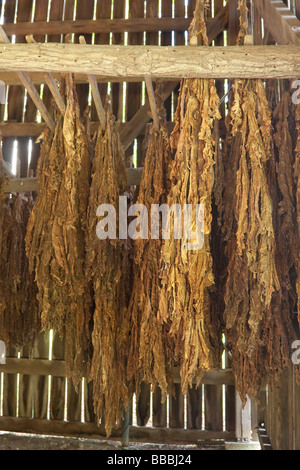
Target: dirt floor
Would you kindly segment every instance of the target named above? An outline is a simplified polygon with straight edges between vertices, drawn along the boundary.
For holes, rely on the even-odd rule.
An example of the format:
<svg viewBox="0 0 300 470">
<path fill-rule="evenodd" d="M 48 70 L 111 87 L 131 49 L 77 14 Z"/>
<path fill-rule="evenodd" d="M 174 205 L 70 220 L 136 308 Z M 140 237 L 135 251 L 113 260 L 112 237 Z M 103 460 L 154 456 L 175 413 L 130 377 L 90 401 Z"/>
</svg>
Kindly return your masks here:
<svg viewBox="0 0 300 470">
<path fill-rule="evenodd" d="M 107 450 L 114 451 L 123 450 L 121 443 L 118 441 L 81 438 L 50 436 L 39 436 L 31 434 L 27 434 L 0 432 L 0 451 L 5 450 L 18 450 L 22 451 L 27 450 L 76 450 L 80 451 L 93 450 Z M 216 443 L 202 444 L 186 446 L 161 444 L 132 443 L 125 449 L 130 450 L 192 450 L 224 450 L 224 446 L 222 442 Z"/>
</svg>

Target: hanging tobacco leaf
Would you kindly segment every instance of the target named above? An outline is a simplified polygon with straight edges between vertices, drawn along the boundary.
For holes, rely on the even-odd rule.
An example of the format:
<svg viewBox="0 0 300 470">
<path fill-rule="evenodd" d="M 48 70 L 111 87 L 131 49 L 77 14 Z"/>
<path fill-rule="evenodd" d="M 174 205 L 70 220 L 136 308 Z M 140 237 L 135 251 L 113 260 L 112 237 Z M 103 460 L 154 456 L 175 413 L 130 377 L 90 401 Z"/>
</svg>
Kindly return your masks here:
<svg viewBox="0 0 300 470">
<path fill-rule="evenodd" d="M 170 336 L 174 344 L 174 363 L 180 370 L 182 389 L 184 394 L 195 380 L 199 384 L 204 372 L 220 364 L 221 334 L 218 322 L 212 316 L 210 300 L 210 290 L 214 284 L 213 263 L 211 250 L 212 194 L 214 183 L 215 145 L 213 134 L 214 120 L 220 118 L 218 106 L 219 100 L 213 80 L 186 79 L 182 81 L 175 118 L 175 126 L 171 138 L 171 147 L 177 149 L 170 177 L 171 187 L 167 202 L 170 207 L 177 203 L 182 209 L 189 204 L 193 207 L 191 229 L 195 233 L 196 223 L 196 205 L 204 205 L 204 237 L 201 249 L 189 249 L 189 243 L 197 241 L 195 236 L 183 233 L 183 237 L 174 240 L 174 226 L 170 239 L 165 241 L 162 251 L 162 284 L 160 309 L 163 320 L 170 323 Z M 196 7 L 194 20 L 190 30 L 190 34 L 201 38 L 204 45 L 208 44 L 203 13 L 203 2 L 199 1 Z"/>
<path fill-rule="evenodd" d="M 173 371 L 171 367 L 172 361 L 172 354 L 168 336 L 168 325 L 163 322 L 160 311 L 160 258 L 163 241 L 162 236 L 162 227 L 159 221 L 159 216 L 154 207 L 159 208 L 167 202 L 167 196 L 170 186 L 168 177 L 172 160 L 164 106 L 158 83 L 156 93 L 156 102 L 160 125 L 157 131 L 153 126 L 147 144 L 147 151 L 142 178 L 136 203 L 143 205 L 146 209 L 147 232 L 145 237 L 134 240 L 133 265 L 134 278 L 129 308 L 131 319 L 131 345 L 128 366 L 128 376 L 135 379 L 137 396 L 141 381 L 151 384 L 154 388 L 157 384 L 162 392 L 162 401 L 166 399 L 168 388 Z"/>
<path fill-rule="evenodd" d="M 5 200 L 3 217 L 1 225 L 2 229 L 2 234 L 0 248 L 1 269 L 0 282 L 0 296 L 1 300 L 0 311 L 0 325 L 1 337 L 7 345 L 20 350 L 24 346 L 28 348 L 29 355 L 32 353 L 34 346 L 41 329 L 38 305 L 36 296 L 37 294 L 37 288 L 33 275 L 29 273 L 28 262 L 25 252 L 25 243 L 24 239 L 26 234 L 27 224 L 33 205 L 33 198 L 31 193 L 20 193 L 17 195 L 7 196 Z"/>
<path fill-rule="evenodd" d="M 90 185 L 90 158 L 89 137 L 79 118 L 79 109 L 73 76 L 69 75 L 66 79 L 66 87 L 67 105 L 64 117 L 58 118 L 54 135 L 47 129 L 45 133 L 38 166 L 38 172 L 40 191 L 29 221 L 26 239 L 26 247 L 30 269 L 35 272 L 38 289 L 38 297 L 41 313 L 42 329 L 51 329 L 65 339 L 67 376 L 72 378 L 76 388 L 87 368 L 90 351 L 90 289 L 84 273 L 86 216 Z"/>
<path fill-rule="evenodd" d="M 120 240 L 118 236 L 119 216 L 119 197 L 124 195 L 127 183 L 124 162 L 124 152 L 120 141 L 118 127 L 109 106 L 106 115 L 106 130 L 99 129 L 95 147 L 92 174 L 92 180 L 88 210 L 86 274 L 93 287 L 94 306 L 92 342 L 93 348 L 93 356 L 91 366 L 90 378 L 93 382 L 93 396 L 94 406 L 98 421 L 105 418 L 105 430 L 109 437 L 114 426 L 120 424 L 129 405 L 129 390 L 126 377 L 126 367 L 129 349 L 129 338 L 130 332 L 127 309 L 128 305 L 128 281 L 130 269 L 128 253 L 129 248 L 127 240 Z M 103 204 L 108 204 L 115 212 L 115 238 L 99 239 L 97 233 L 98 219 L 96 215 L 98 207 Z"/>
</svg>

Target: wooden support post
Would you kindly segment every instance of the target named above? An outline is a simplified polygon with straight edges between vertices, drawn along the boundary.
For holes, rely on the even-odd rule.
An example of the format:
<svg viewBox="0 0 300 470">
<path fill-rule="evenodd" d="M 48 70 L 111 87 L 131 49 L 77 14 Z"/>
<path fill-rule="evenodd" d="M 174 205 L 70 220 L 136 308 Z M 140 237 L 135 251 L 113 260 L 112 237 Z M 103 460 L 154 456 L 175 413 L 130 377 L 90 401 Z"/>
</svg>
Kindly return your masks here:
<svg viewBox="0 0 300 470">
<path fill-rule="evenodd" d="M 48 73 L 44 73 L 45 80 L 51 92 L 55 102 L 62 115 L 66 114 L 65 113 L 66 107 L 63 99 L 59 91 L 56 80 L 53 78 L 52 74 Z M 26 41 L 29 43 L 34 43 L 36 42 L 31 34 L 26 36 Z"/>
<path fill-rule="evenodd" d="M 99 91 L 98 84 L 96 78 L 93 74 L 88 74 L 88 78 L 91 88 L 92 94 L 97 112 L 99 119 L 101 127 L 104 130 L 106 127 L 106 120 L 105 113 Z M 79 39 L 80 44 L 86 44 L 86 42 L 84 36 L 80 36 Z"/>
<path fill-rule="evenodd" d="M 53 132 L 55 128 L 55 124 L 50 114 L 46 108 L 38 93 L 29 76 L 27 72 L 17 72 L 17 74 L 24 87 L 26 88 L 28 93 L 39 110 L 42 116 L 46 123 Z M 11 44 L 5 32 L 0 25 L 0 43 L 7 44 Z"/>
<path fill-rule="evenodd" d="M 153 120 L 154 127 L 156 131 L 159 131 L 159 119 L 157 110 L 156 106 L 155 95 L 154 93 L 152 81 L 150 76 L 145 76 L 145 81 L 147 89 L 150 107 Z"/>
<path fill-rule="evenodd" d="M 124 414 L 124 418 L 122 436 L 122 445 L 124 448 L 128 446 L 129 444 L 130 433 L 129 418 L 129 411 L 126 411 Z"/>
<path fill-rule="evenodd" d="M 239 395 L 236 391 L 236 436 L 237 440 L 242 441 L 251 441 L 252 432 L 251 411 L 251 402 L 249 397 L 246 404 L 244 408 L 243 408 L 241 400 Z"/>
</svg>

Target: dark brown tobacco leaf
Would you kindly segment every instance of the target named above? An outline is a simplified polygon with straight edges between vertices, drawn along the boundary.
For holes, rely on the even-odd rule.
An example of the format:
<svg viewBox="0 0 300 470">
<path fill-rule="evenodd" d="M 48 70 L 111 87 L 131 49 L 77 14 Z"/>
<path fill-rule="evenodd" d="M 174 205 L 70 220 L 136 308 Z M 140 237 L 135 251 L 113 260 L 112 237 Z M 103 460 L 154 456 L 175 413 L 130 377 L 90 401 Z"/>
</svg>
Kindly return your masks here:
<svg viewBox="0 0 300 470">
<path fill-rule="evenodd" d="M 2 232 L 0 250 L 1 265 L 0 286 L 0 326 L 1 336 L 6 345 L 21 350 L 24 346 L 28 348 L 29 355 L 32 353 L 36 340 L 41 330 L 39 312 L 37 300 L 37 288 L 33 275 L 29 273 L 28 262 L 25 252 L 25 243 L 24 239 L 26 234 L 27 224 L 33 205 L 33 199 L 30 193 L 25 195 L 20 192 L 17 196 L 7 197 L 4 204 L 4 212 L 1 227 Z"/>
</svg>

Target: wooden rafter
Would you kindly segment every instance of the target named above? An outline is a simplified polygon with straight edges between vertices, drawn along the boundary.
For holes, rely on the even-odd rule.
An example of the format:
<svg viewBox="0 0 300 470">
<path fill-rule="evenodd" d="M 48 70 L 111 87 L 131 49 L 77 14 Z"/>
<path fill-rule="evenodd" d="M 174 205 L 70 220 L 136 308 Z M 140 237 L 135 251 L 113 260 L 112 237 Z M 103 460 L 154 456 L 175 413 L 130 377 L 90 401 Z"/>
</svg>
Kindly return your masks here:
<svg viewBox="0 0 300 470">
<path fill-rule="evenodd" d="M 150 119 L 149 114 L 151 107 L 148 99 L 144 106 L 141 107 L 133 117 L 120 131 L 120 138 L 125 150 L 127 150 L 133 141 L 143 130 Z M 176 87 L 178 83 L 176 82 L 168 82 L 164 84 L 162 93 L 164 101 L 166 101 Z"/>
<path fill-rule="evenodd" d="M 300 45 L 300 21 L 292 12 L 284 2 L 280 0 L 254 0 L 254 4 L 257 10 L 264 20 L 265 26 L 276 42 L 279 45 L 295 44 Z"/>
<path fill-rule="evenodd" d="M 18 70 L 17 73 L 20 80 L 23 85 L 26 89 L 32 100 L 39 110 L 43 118 L 50 129 L 55 130 L 55 124 L 51 116 L 40 97 L 27 72 Z M 5 32 L 0 25 L 0 42 L 3 48 L 10 47 L 12 46 Z"/>
<path fill-rule="evenodd" d="M 153 120 L 154 127 L 157 132 L 159 129 L 159 119 L 157 110 L 156 105 L 155 96 L 153 86 L 153 84 L 150 76 L 146 76 L 145 79 L 146 86 L 148 94 L 149 103 Z"/>
<path fill-rule="evenodd" d="M 106 118 L 104 109 L 99 91 L 98 85 L 94 74 L 88 74 L 88 78 L 91 88 L 91 90 L 95 105 L 100 123 L 102 129 L 104 130 L 106 126 Z M 84 36 L 80 36 L 79 40 L 80 44 L 86 44 L 86 42 Z"/>
<path fill-rule="evenodd" d="M 55 102 L 62 115 L 66 114 L 65 113 L 66 107 L 63 99 L 61 95 L 56 81 L 50 73 L 44 73 L 45 82 L 46 82 L 51 92 Z M 32 35 L 27 35 L 25 40 L 29 43 L 35 43 L 35 41 Z"/>
</svg>

